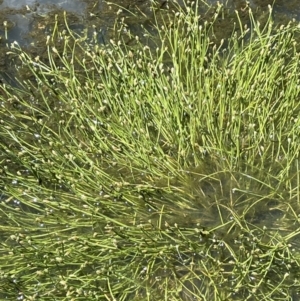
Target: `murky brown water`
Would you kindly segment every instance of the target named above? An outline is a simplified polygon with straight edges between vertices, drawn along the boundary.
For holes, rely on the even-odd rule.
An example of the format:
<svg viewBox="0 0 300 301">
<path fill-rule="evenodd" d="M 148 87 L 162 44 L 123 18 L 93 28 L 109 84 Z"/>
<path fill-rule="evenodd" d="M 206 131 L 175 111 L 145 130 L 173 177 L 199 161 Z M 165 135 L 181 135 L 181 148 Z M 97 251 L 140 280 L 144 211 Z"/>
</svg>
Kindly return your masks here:
<svg viewBox="0 0 300 301">
<path fill-rule="evenodd" d="M 108 34 L 109 28 L 113 25 L 119 6 L 124 7 L 139 16 L 134 22 L 129 22 L 131 27 L 136 31 L 141 30 L 138 26 L 152 16 L 151 1 L 132 0 L 112 1 L 115 5 L 109 5 L 103 0 L 94 1 L 86 0 L 41 0 L 37 1 L 29 0 L 0 0 L 0 37 L 3 44 L 17 40 L 22 45 L 27 45 L 31 43 L 38 43 L 40 36 L 48 33 L 51 28 L 50 24 L 56 14 L 60 15 L 64 11 L 68 12 L 69 18 L 75 29 L 80 29 L 84 26 L 88 27 L 92 26 L 103 33 L 103 40 Z M 274 19 L 280 20 L 283 18 L 300 19 L 300 7 L 297 0 L 292 0 L 288 1 L 282 0 L 277 0 L 274 4 Z M 219 2 L 224 2 L 232 11 L 237 10 L 242 12 L 247 5 L 247 1 L 239 0 L 219 1 L 213 0 L 208 0 L 209 4 L 215 5 Z M 273 3 L 273 0 L 250 0 L 248 3 L 253 9 L 261 14 L 267 10 L 267 6 Z M 156 8 L 163 7 L 167 7 L 167 1 L 159 0 Z M 7 28 L 8 35 L 4 34 Z M 128 12 L 127 18 L 130 16 Z M 100 43 L 104 41 L 99 40 Z"/>
</svg>

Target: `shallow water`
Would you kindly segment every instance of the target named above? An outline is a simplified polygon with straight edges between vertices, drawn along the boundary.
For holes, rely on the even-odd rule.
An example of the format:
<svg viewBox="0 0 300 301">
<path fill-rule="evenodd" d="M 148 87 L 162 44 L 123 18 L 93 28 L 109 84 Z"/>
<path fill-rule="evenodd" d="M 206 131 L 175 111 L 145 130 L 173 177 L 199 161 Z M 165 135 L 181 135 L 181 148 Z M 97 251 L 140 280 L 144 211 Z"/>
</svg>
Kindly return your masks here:
<svg viewBox="0 0 300 301">
<path fill-rule="evenodd" d="M 101 22 L 103 27 L 110 25 L 113 19 L 108 7 L 103 0 L 98 0 L 98 2 L 86 0 L 41 0 L 37 1 L 33 0 L 2 0 L 0 3 L 0 22 L 9 21 L 8 29 L 8 43 L 17 40 L 21 45 L 28 43 L 28 34 L 33 30 L 35 30 L 34 25 L 36 17 L 45 17 L 52 12 L 65 11 L 78 16 L 82 24 L 87 25 L 95 24 L 95 22 L 91 22 L 91 16 L 97 16 L 97 19 L 102 19 L 106 22 Z M 300 7 L 297 1 L 290 1 L 276 0 L 274 6 L 274 17 L 280 19 L 283 15 L 289 18 L 300 19 Z M 132 1 L 115 1 L 115 5 L 120 5 L 130 10 L 139 10 L 146 14 L 151 14 L 150 5 L 151 1 L 136 2 Z M 273 1 L 267 0 L 250 0 L 249 4 L 254 10 L 258 9 L 265 10 L 269 4 L 273 4 Z M 223 0 L 222 2 L 233 9 L 242 10 L 246 6 L 245 1 L 229 0 Z M 0 34 L 3 38 L 4 32 L 3 26 L 1 23 L 0 28 Z M 211 0 L 207 2 L 214 5 L 221 1 Z"/>
<path fill-rule="evenodd" d="M 37 1 L 35 0 L 3 0 L 0 6 L 0 9 L 10 8 L 13 9 L 20 9 L 24 7 L 24 5 L 28 5 L 30 7 L 35 7 L 38 13 L 47 13 L 53 6 L 57 6 L 61 8 L 69 11 L 73 11 L 79 13 L 86 8 L 86 3 L 82 3 L 84 2 L 80 0 L 42 0 Z"/>
</svg>

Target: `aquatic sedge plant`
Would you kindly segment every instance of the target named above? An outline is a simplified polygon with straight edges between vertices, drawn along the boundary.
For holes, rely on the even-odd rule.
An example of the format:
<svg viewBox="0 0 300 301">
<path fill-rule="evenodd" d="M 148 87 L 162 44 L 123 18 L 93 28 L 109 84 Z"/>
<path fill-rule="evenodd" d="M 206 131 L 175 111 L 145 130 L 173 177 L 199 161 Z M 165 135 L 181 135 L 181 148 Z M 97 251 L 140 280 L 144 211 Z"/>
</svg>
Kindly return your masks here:
<svg viewBox="0 0 300 301">
<path fill-rule="evenodd" d="M 99 46 L 86 37 L 78 37 L 70 29 L 60 33 L 57 25 L 46 41 L 47 58 L 33 57 L 14 43 L 9 51 L 20 59 L 19 70 L 31 76 L 18 79 L 22 88 L 17 89 L 3 84 L 0 109 L 1 213 L 0 278 L 3 289 L 0 293 L 1 299 L 48 300 L 287 300 L 298 297 L 299 285 L 299 175 L 298 154 L 299 150 L 298 60 L 296 37 L 299 31 L 297 23 L 275 28 L 271 18 L 261 27 L 249 10 L 252 31 L 244 27 L 237 14 L 237 29 L 227 41 L 216 41 L 214 31 L 215 23 L 222 14 L 223 6 L 217 6 L 212 17 L 200 18 L 194 9 L 186 4 L 173 12 L 157 11 L 155 16 L 157 36 L 144 32 L 157 47 L 151 47 L 141 39 L 121 30 L 125 21 L 115 28 L 116 35 L 107 46 Z"/>
</svg>

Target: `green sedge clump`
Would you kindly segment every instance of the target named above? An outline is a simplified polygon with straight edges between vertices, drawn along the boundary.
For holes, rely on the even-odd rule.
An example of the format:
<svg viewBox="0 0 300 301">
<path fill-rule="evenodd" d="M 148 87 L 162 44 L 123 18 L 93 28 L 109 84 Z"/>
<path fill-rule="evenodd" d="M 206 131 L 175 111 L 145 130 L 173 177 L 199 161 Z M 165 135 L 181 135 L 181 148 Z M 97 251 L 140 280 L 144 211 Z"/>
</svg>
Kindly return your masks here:
<svg viewBox="0 0 300 301">
<path fill-rule="evenodd" d="M 152 34 L 145 30 L 143 38 L 134 36 L 126 27 L 126 18 L 115 26 L 115 34 L 107 45 L 98 45 L 92 38 L 76 36 L 65 23 L 66 30 L 61 32 L 56 25 L 45 43 L 47 57 L 33 57 L 14 42 L 9 52 L 15 56 L 20 74 L 18 87 L 1 84 L 0 105 L 0 189 L 1 234 L 0 255 L 0 276 L 3 289 L 0 293 L 1 299 L 44 300 L 288 300 L 297 298 L 299 289 L 299 167 L 299 57 L 297 45 L 299 26 L 293 23 L 280 27 L 275 26 L 270 15 L 264 24 L 260 25 L 249 8 L 247 28 L 237 13 L 235 26 L 229 38 L 219 40 L 214 30 L 224 12 L 224 6 L 215 6 L 213 14 L 199 15 L 197 7 L 204 7 L 201 1 L 175 7 L 173 11 L 155 10 Z"/>
</svg>

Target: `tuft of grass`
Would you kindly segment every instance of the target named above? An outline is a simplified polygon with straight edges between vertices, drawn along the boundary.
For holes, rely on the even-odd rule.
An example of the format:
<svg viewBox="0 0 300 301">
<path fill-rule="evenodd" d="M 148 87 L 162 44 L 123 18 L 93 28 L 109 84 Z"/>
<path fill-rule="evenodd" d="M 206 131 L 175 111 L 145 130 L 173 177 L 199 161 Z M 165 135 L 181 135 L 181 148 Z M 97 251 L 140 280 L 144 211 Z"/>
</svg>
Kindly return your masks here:
<svg viewBox="0 0 300 301">
<path fill-rule="evenodd" d="M 196 1 L 193 5 L 176 6 L 173 13 L 158 9 L 155 14 L 155 37 L 145 30 L 146 42 L 127 31 L 124 38 L 125 21 L 115 28 L 116 38 L 101 46 L 87 37 L 77 37 L 67 26 L 61 33 L 56 25 L 46 42 L 47 60 L 32 56 L 14 43 L 9 52 L 19 60 L 18 69 L 24 76 L 19 78 L 20 89 L 1 84 L 0 105 L 1 218 L 0 275 L 2 288 L 1 299 L 46 300 L 287 300 L 298 297 L 299 285 L 299 186 L 299 87 L 297 38 L 299 26 L 293 23 L 280 27 L 274 26 L 271 16 L 262 27 L 249 9 L 250 26 L 245 27 L 241 20 L 228 40 L 217 41 L 214 30 L 224 6 L 218 5 L 211 17 L 199 16 L 197 8 L 204 4 Z"/>
</svg>

